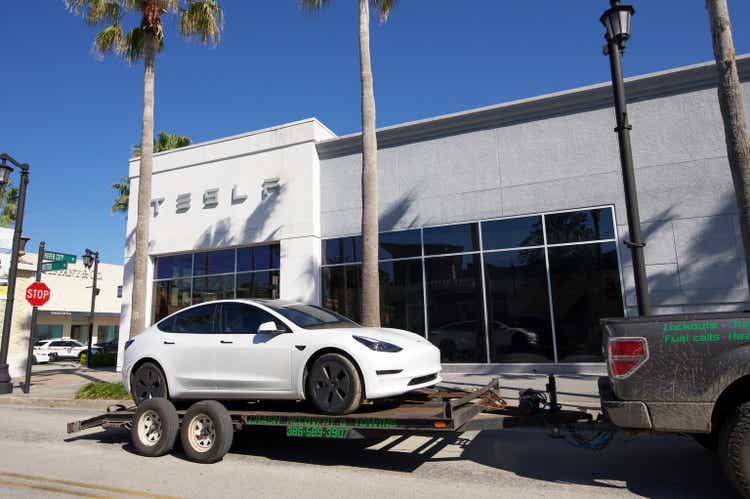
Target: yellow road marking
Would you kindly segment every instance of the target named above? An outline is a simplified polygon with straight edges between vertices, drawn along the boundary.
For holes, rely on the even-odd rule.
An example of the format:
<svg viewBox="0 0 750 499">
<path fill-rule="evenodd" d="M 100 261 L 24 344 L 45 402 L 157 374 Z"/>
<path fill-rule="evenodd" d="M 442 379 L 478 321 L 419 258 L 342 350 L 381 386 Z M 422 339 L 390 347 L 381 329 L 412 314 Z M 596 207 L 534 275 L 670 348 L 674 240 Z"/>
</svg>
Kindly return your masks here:
<svg viewBox="0 0 750 499">
<path fill-rule="evenodd" d="M 139 497 L 143 497 L 157 499 L 180 499 L 175 496 L 168 496 L 133 490 L 75 481 L 56 479 L 45 477 L 6 472 L 0 472 L 0 476 L 12 478 L 53 483 L 95 490 Z M 88 496 L 81 497 L 108 497 L 98 495 Z"/>
<path fill-rule="evenodd" d="M 27 484 L 12 482 L 0 479 L 0 486 L 5 486 L 13 488 L 38 490 L 48 492 L 86 498 L 105 499 L 112 499 L 112 496 L 98 495 L 100 494 L 84 493 L 78 492 L 50 486 Z"/>
</svg>

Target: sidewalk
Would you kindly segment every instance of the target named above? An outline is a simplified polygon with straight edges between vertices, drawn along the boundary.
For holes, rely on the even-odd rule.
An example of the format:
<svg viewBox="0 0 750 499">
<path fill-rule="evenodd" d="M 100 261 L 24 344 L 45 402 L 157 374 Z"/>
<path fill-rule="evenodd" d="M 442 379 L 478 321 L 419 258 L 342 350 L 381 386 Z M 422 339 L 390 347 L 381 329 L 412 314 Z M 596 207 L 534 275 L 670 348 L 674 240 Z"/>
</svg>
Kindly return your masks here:
<svg viewBox="0 0 750 499">
<path fill-rule="evenodd" d="M 75 400 L 74 396 L 79 388 L 90 382 L 121 382 L 121 374 L 111 369 L 89 369 L 71 361 L 62 361 L 53 363 L 33 366 L 31 392 L 25 395 L 21 388 L 22 379 L 14 379 L 14 392 L 10 395 L 0 395 L 0 404 L 29 405 L 48 407 L 74 407 L 103 409 L 118 401 L 94 400 Z M 496 377 L 500 377 L 501 395 L 512 404 L 517 399 L 519 390 L 530 388 L 544 391 L 548 377 L 539 375 L 509 374 L 500 376 L 474 375 L 454 373 L 445 373 L 443 385 L 464 389 L 480 388 Z M 597 390 L 597 375 L 558 375 L 557 380 L 559 403 L 568 409 L 595 410 L 599 408 L 599 402 Z"/>
<path fill-rule="evenodd" d="M 74 398 L 78 389 L 91 382 L 121 382 L 121 374 L 114 371 L 114 368 L 89 369 L 73 361 L 59 361 L 54 363 L 35 365 L 32 370 L 30 394 L 24 394 L 22 390 L 23 378 L 13 378 L 13 393 L 9 395 L 0 395 L 0 404 L 21 405 L 49 407 L 74 407 L 103 409 L 116 402 L 104 400 L 78 400 Z"/>
</svg>

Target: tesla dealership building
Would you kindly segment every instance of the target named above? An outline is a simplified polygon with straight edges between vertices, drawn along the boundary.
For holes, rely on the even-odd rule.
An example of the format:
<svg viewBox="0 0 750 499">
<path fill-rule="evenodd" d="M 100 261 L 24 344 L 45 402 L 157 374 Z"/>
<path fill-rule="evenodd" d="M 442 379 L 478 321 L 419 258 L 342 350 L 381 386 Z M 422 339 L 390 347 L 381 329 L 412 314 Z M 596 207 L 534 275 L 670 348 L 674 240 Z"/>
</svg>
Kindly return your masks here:
<svg viewBox="0 0 750 499">
<path fill-rule="evenodd" d="M 630 252 L 622 242 L 628 238 L 625 206 L 610 84 L 602 84 L 379 129 L 380 265 L 382 324 L 424 335 L 441 349 L 446 370 L 480 373 L 602 369 L 600 318 L 636 313 Z M 360 302 L 361 135 L 338 137 L 315 118 L 155 154 L 151 208 L 148 316 L 154 321 L 195 302 L 235 297 L 279 298 L 318 303 L 358 320 Z M 655 313 L 745 309 L 749 301 L 732 182 L 727 160 L 713 64 L 701 64 L 633 78 L 627 81 L 637 186 L 644 234 L 649 288 Z M 131 199 L 127 230 L 122 331 L 128 331 L 139 161 L 130 160 Z M 738 62 L 743 82 L 750 77 L 750 57 L 741 57 Z"/>
</svg>

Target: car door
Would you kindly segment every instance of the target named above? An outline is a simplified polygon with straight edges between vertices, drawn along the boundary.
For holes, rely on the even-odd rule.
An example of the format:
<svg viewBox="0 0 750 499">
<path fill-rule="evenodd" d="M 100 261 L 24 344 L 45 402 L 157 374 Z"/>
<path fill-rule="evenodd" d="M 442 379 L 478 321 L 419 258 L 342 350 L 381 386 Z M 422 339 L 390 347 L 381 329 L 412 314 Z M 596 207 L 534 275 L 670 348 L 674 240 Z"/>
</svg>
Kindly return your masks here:
<svg viewBox="0 0 750 499">
<path fill-rule="evenodd" d="M 216 304 L 206 304 L 187 309 L 177 314 L 166 324 L 158 326 L 161 331 L 160 359 L 171 384 L 170 391 L 174 397 L 189 396 L 211 396 L 216 387 L 214 361 L 214 353 L 211 347 L 218 341 L 217 329 L 218 325 Z"/>
<path fill-rule="evenodd" d="M 49 351 L 54 354 L 59 358 L 65 358 L 68 347 L 67 346 L 68 341 L 59 340 L 55 340 L 57 341 L 52 341 L 49 345 Z"/>
<path fill-rule="evenodd" d="M 234 398 L 259 396 L 267 398 L 282 397 L 292 392 L 291 371 L 291 357 L 295 336 L 283 322 L 268 312 L 252 305 L 244 303 L 225 302 L 220 307 L 221 331 L 214 346 L 216 353 L 216 374 L 219 393 L 223 396 Z M 258 333 L 260 325 L 269 322 L 274 322 L 278 330 L 283 330 L 285 333 Z"/>
</svg>

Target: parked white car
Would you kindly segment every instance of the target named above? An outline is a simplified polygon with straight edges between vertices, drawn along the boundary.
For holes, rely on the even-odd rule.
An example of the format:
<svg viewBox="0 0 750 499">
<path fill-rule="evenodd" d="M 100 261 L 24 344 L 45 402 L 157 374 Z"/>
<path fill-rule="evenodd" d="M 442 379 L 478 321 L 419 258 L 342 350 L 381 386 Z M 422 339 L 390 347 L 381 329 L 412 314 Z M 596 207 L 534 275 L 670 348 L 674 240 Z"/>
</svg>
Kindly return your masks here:
<svg viewBox="0 0 750 499">
<path fill-rule="evenodd" d="M 61 338 L 59 339 L 52 339 L 40 340 L 35 343 L 33 351 L 36 355 L 37 352 L 49 354 L 49 361 L 54 361 L 60 359 L 80 359 L 82 354 L 87 353 L 87 346 L 78 341 L 67 338 Z M 94 346 L 93 351 L 97 350 Z"/>
<path fill-rule="evenodd" d="M 123 382 L 137 403 L 149 398 L 166 397 L 174 400 L 199 399 L 229 399 L 252 400 L 267 399 L 310 400 L 319 411 L 330 414 L 346 414 L 358 409 L 362 400 L 393 397 L 414 390 L 432 386 L 441 381 L 440 351 L 422 336 L 406 331 L 394 329 L 363 327 L 334 312 L 317 306 L 276 300 L 226 300 L 192 306 L 167 317 L 126 343 L 123 370 Z"/>
<path fill-rule="evenodd" d="M 50 356 L 48 352 L 35 349 L 33 351 L 33 359 L 32 357 L 33 364 L 39 364 L 46 363 L 50 362 Z"/>
</svg>

